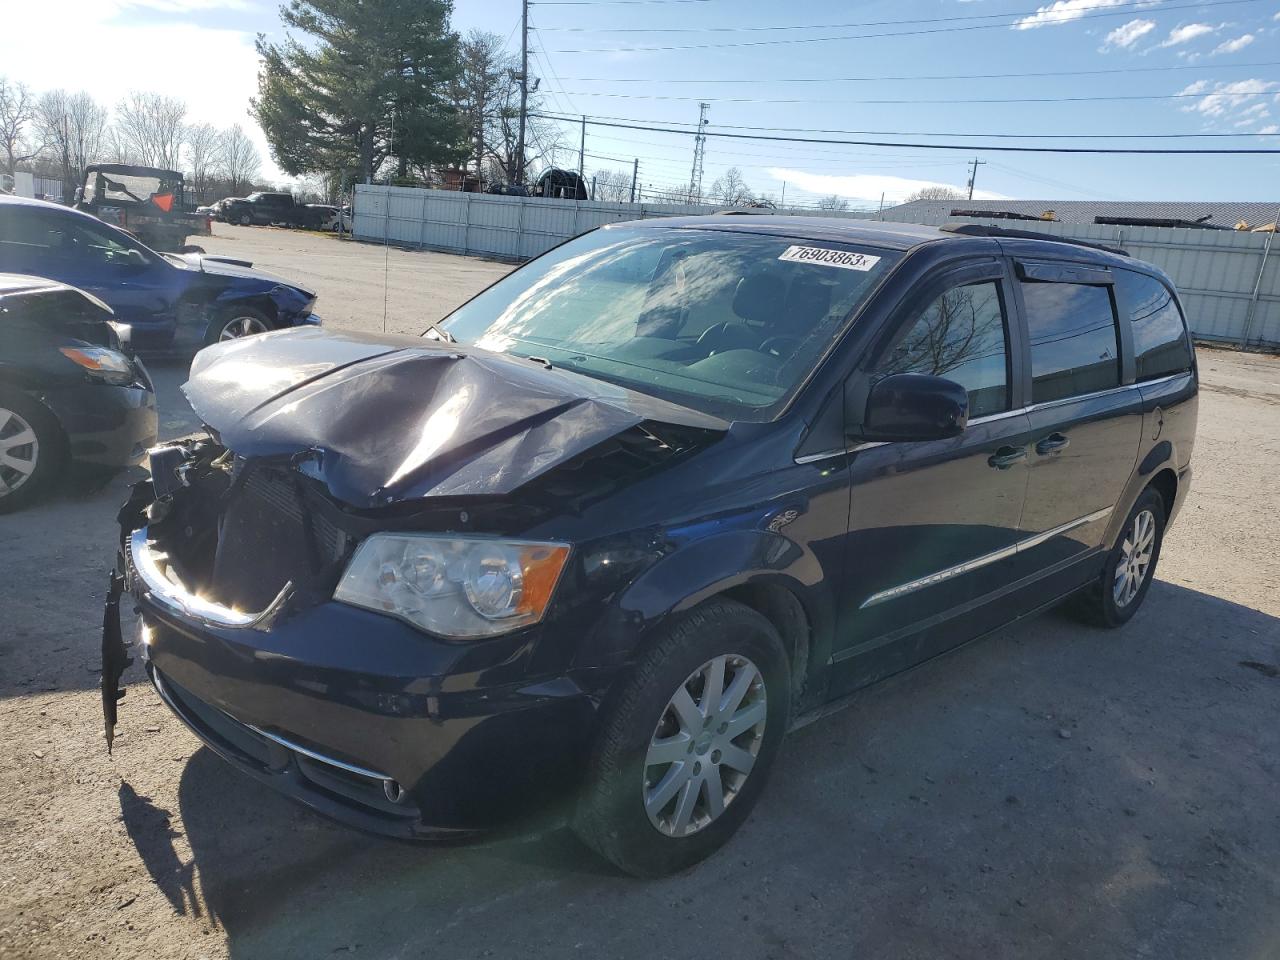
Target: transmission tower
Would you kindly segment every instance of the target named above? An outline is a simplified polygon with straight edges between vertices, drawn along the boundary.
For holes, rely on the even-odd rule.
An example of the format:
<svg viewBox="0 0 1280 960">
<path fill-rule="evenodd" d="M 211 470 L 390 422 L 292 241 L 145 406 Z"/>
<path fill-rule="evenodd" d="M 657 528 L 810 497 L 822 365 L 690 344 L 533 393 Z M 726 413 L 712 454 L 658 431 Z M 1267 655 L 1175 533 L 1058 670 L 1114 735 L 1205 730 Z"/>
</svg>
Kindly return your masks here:
<svg viewBox="0 0 1280 960">
<path fill-rule="evenodd" d="M 710 103 L 700 102 L 700 117 L 694 143 L 694 153 L 688 200 L 690 204 L 701 203 L 701 196 L 706 137 L 704 131 L 708 124 L 707 115 Z"/>
</svg>

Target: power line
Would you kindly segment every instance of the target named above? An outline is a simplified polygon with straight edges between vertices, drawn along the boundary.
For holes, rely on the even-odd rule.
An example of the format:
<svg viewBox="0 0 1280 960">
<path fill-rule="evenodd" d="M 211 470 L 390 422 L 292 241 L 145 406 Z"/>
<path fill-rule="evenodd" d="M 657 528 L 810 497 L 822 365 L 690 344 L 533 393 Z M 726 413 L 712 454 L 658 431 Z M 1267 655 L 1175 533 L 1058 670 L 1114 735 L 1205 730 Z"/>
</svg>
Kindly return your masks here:
<svg viewBox="0 0 1280 960">
<path fill-rule="evenodd" d="M 979 133 L 926 131 L 896 131 L 854 130 L 717 124 L 724 129 L 775 132 L 816 133 L 863 136 L 911 136 L 1004 139 L 1181 139 L 1253 136 L 1273 136 L 1273 134 L 1249 133 L 1182 133 L 1160 134 L 1091 134 Z M 639 129 L 690 135 L 693 131 L 680 129 L 669 124 L 664 128 L 635 127 Z M 602 115 L 594 115 L 594 121 L 619 121 L 623 123 L 637 123 L 633 118 Z M 849 142 L 860 145 L 857 141 L 838 141 L 829 141 L 837 144 Z M 577 116 L 552 118 L 577 120 Z M 1202 93 L 1194 96 L 1210 96 L 1212 93 Z"/>
<path fill-rule="evenodd" d="M 1103 96 L 993 98 L 957 99 L 953 98 L 843 99 L 725 97 L 712 97 L 708 98 L 668 95 L 573 91 L 573 96 L 634 100 L 700 102 L 704 99 L 720 103 L 821 104 L 881 105 L 954 104 L 1066 103 L 1083 102 L 1106 102 L 1195 99 L 1213 95 L 1213 91 L 1156 95 L 1125 95 Z M 1274 84 L 1266 88 L 1228 91 L 1227 96 L 1264 96 L 1276 91 L 1280 87 Z M 563 91 L 567 97 L 571 92 Z"/>
<path fill-rule="evenodd" d="M 1012 17 L 1019 18 L 1033 16 L 1041 12 L 1042 7 L 1033 10 L 923 18 L 812 24 L 793 24 L 766 26 L 659 27 L 636 28 L 632 27 L 542 27 L 547 32 L 604 33 L 673 33 L 750 32 L 821 29 L 844 29 L 865 27 L 962 22 Z M 1073 11 L 1112 10 L 1139 8 L 1148 9 L 1152 7 L 1152 0 L 1132 0 L 1122 3 L 1100 3 L 1090 6 L 1075 7 Z M 1080 19 L 1077 15 L 1067 19 Z"/>
<path fill-rule="evenodd" d="M 755 77 L 737 79 L 715 78 L 696 79 L 692 78 L 638 77 L 567 77 L 561 79 L 572 82 L 589 82 L 663 84 L 735 84 L 816 83 L 982 80 L 986 79 L 1014 79 L 1123 74 L 1150 72 L 1173 72 L 1195 70 L 1221 70 L 1280 66 L 1280 61 L 1262 61 L 1264 62 L 1183 64 L 1178 65 L 1080 70 L 974 74 L 933 74 L 838 77 L 789 77 L 766 79 Z"/>
<path fill-rule="evenodd" d="M 935 27 L 912 30 L 822 37 L 790 38 L 719 43 L 583 48 L 560 48 L 550 52 L 565 53 L 653 52 L 746 47 L 791 44 L 803 44 L 849 40 L 874 39 L 1007 28 L 1018 25 L 1019 19 L 1015 18 L 1006 22 Z M 1080 17 L 1074 14 L 1059 17 L 1041 16 L 1036 25 L 1082 22 L 1111 17 L 1132 15 L 1132 10 L 1110 10 Z M 1205 3 L 1186 3 L 1159 7 L 1161 12 L 1188 9 L 1203 9 Z M 1260 2 L 1262 0 L 1218 0 L 1213 7 Z"/>
<path fill-rule="evenodd" d="M 710 137 L 781 142 L 838 144 L 935 150 L 987 151 L 998 152 L 1084 154 L 1164 155 L 1280 155 L 1280 148 L 1156 148 L 1021 146 L 998 144 L 932 144 L 913 142 L 864 141 L 713 131 L 706 131 L 704 135 Z M 639 124 L 624 124 L 588 118 L 589 123 L 599 126 L 655 132 L 692 135 L 689 131 Z M 578 119 L 531 113 L 530 115 L 552 120 Z"/>
</svg>

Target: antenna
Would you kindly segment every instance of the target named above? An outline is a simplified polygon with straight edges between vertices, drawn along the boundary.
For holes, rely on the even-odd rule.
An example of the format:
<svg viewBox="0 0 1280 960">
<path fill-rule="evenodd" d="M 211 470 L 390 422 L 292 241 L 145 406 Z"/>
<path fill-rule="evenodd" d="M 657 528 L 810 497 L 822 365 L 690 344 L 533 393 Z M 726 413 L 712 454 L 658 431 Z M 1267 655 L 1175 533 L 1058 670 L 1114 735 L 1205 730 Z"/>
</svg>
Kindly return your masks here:
<svg viewBox="0 0 1280 960">
<path fill-rule="evenodd" d="M 384 209 L 384 306 L 382 320 L 382 334 L 387 332 L 387 323 L 389 288 L 389 214 L 391 199 L 391 184 L 387 184 L 383 199 Z M 394 155 L 394 140 L 396 121 L 396 106 L 392 104 L 392 122 L 390 132 L 388 156 Z"/>
<path fill-rule="evenodd" d="M 710 103 L 700 102 L 700 116 L 697 135 L 695 135 L 693 164 L 688 194 L 688 203 L 696 204 L 701 202 L 701 196 L 706 137 L 704 130 L 708 124 L 707 115 Z"/>
</svg>

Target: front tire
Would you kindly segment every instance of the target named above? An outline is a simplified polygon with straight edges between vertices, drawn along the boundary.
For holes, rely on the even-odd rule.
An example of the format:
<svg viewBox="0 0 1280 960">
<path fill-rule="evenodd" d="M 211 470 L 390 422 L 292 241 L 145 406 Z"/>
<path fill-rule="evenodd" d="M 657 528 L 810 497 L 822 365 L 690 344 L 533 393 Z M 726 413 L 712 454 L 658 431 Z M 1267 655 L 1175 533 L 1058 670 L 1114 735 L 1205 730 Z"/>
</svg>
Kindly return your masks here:
<svg viewBox="0 0 1280 960">
<path fill-rule="evenodd" d="M 1134 504 L 1097 580 L 1073 599 L 1074 612 L 1082 619 L 1094 625 L 1111 628 L 1121 627 L 1132 618 L 1142 604 L 1153 580 L 1161 549 L 1166 522 L 1166 509 L 1163 497 L 1155 490 L 1147 488 Z"/>
<path fill-rule="evenodd" d="M 605 709 L 584 792 L 572 825 L 583 842 L 627 873 L 642 877 L 664 876 L 690 867 L 722 847 L 746 820 L 766 784 L 790 716 L 790 668 L 782 642 L 771 622 L 747 606 L 723 598 L 703 603 L 670 627 L 644 656 Z"/>
<path fill-rule="evenodd" d="M 19 394 L 0 392 L 0 513 L 17 510 L 27 505 L 49 489 L 60 472 L 65 455 L 62 433 L 55 418 L 43 407 Z"/>
<path fill-rule="evenodd" d="M 204 345 L 210 345 L 222 341 L 231 340 L 266 332 L 272 329 L 272 324 L 269 318 L 259 310 L 248 307 L 238 307 L 219 313 L 209 324 L 204 335 Z"/>
<path fill-rule="evenodd" d="M 239 218 L 239 224 L 243 226 L 248 226 L 252 225 L 252 217 L 248 214 L 242 214 Z"/>
</svg>

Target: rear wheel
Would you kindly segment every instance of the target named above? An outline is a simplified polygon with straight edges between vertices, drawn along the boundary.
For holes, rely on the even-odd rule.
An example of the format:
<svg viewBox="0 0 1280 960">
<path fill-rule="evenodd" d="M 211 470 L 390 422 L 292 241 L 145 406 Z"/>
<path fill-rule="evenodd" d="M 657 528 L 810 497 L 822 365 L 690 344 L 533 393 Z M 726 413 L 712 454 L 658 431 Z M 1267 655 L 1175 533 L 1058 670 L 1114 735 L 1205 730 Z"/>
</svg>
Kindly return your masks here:
<svg viewBox="0 0 1280 960">
<path fill-rule="evenodd" d="M 63 456 L 60 431 L 56 421 L 43 407 L 20 395 L 0 392 L 0 513 L 17 509 L 29 503 L 48 489 L 59 472 Z"/>
<path fill-rule="evenodd" d="M 218 342 L 231 340 L 266 332 L 272 328 L 270 320 L 259 310 L 248 307 L 238 307 L 222 312 L 211 321 L 206 331 L 204 342 L 208 345 Z"/>
<path fill-rule="evenodd" d="M 1097 581 L 1074 598 L 1073 609 L 1082 619 L 1099 626 L 1118 627 L 1128 622 L 1140 607 L 1150 587 L 1159 557 L 1166 520 L 1164 498 L 1156 491 L 1148 488 L 1139 498 L 1133 507 Z"/>
<path fill-rule="evenodd" d="M 746 606 L 726 599 L 706 602 L 673 626 L 642 659 L 606 712 L 573 828 L 586 844 L 629 874 L 651 877 L 666 875 L 696 864 L 722 846 L 744 822 L 763 790 L 790 716 L 790 672 L 782 641 L 769 621 Z"/>
</svg>

